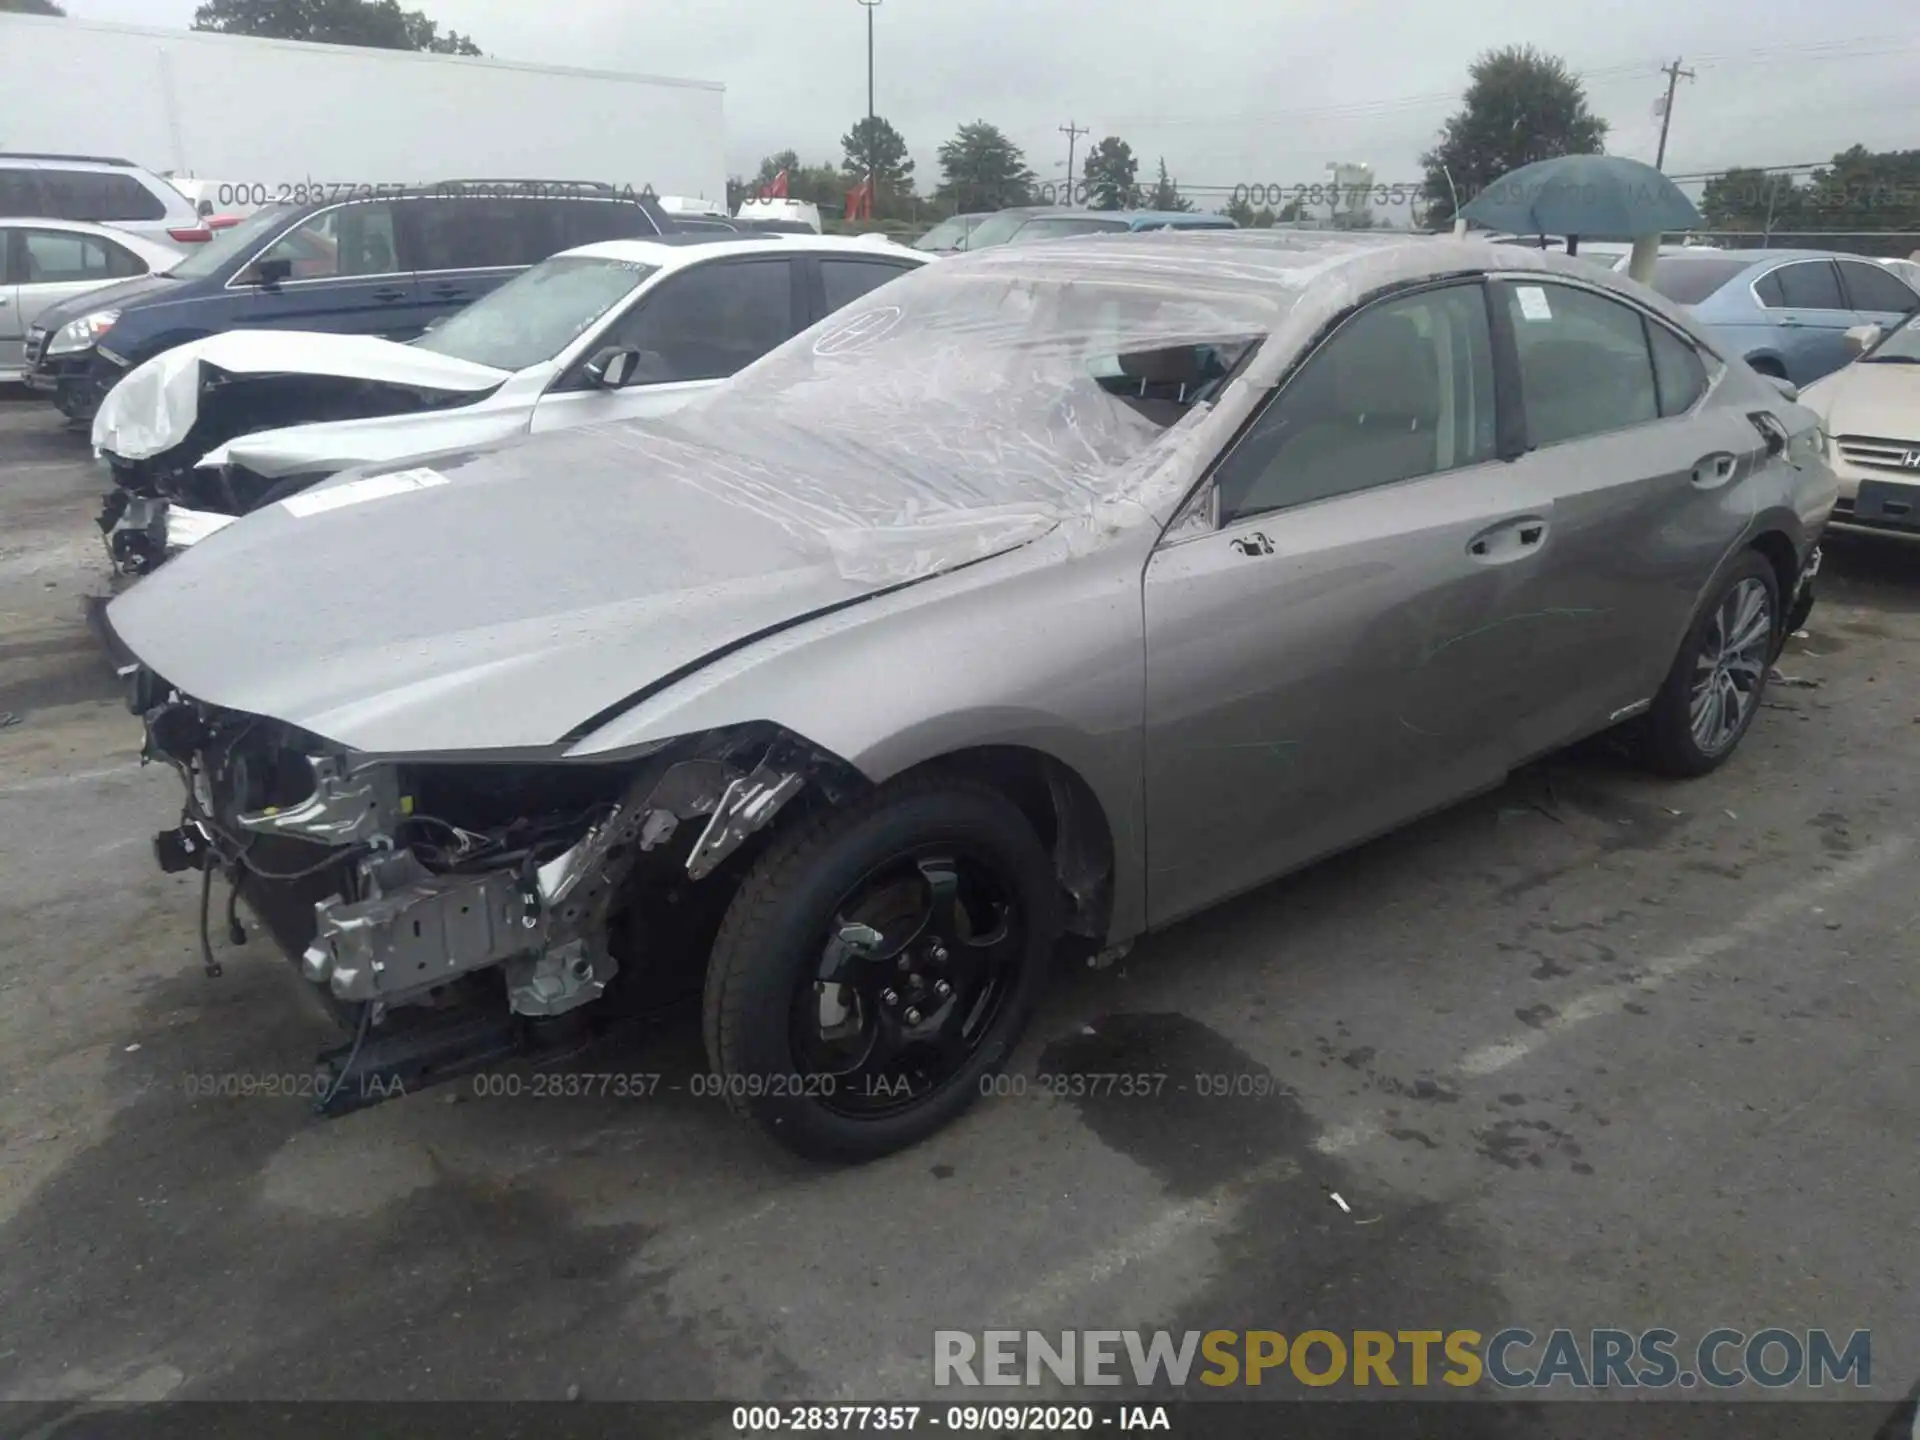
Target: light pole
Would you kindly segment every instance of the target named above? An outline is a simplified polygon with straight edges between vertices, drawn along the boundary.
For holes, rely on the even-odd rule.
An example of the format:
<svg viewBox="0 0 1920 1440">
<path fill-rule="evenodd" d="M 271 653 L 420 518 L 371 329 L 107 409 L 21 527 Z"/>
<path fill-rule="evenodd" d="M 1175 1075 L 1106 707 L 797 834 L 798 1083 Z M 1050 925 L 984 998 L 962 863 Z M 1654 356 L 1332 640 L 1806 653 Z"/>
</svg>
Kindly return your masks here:
<svg viewBox="0 0 1920 1440">
<path fill-rule="evenodd" d="M 868 68 L 868 105 L 867 110 L 868 128 L 866 140 L 867 160 L 867 181 L 869 204 L 873 198 L 875 129 L 874 64 L 874 13 L 883 0 L 857 0 L 867 12 Z"/>
</svg>

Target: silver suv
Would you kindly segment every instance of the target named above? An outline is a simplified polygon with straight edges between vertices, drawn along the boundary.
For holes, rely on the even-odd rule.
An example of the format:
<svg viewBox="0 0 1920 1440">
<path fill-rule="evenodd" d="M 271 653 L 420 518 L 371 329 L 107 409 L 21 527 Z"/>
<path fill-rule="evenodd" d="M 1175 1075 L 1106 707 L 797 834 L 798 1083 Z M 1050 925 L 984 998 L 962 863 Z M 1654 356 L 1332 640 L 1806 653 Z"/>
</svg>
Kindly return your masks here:
<svg viewBox="0 0 1920 1440">
<path fill-rule="evenodd" d="M 175 246 L 207 241 L 212 233 L 201 221 L 192 202 L 169 182 L 127 160 L 107 157 L 0 152 L 0 219 L 32 217 L 96 222 Z"/>
</svg>

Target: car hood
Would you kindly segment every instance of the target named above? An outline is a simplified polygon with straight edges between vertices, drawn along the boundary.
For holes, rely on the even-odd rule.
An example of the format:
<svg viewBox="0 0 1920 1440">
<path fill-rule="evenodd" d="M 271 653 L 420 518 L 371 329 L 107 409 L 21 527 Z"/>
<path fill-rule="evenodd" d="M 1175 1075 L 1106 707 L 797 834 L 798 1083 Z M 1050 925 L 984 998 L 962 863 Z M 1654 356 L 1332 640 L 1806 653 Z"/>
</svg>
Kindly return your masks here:
<svg viewBox="0 0 1920 1440">
<path fill-rule="evenodd" d="M 203 383 L 209 369 L 222 377 L 321 376 L 360 380 L 446 394 L 479 394 L 496 388 L 510 378 L 508 372 L 370 336 L 317 332 L 244 330 L 227 332 L 176 346 L 131 369 L 101 402 L 93 423 L 92 440 L 96 449 L 134 462 L 160 454 L 181 443 L 199 418 Z"/>
<path fill-rule="evenodd" d="M 103 309 L 121 308 L 163 293 L 176 290 L 182 282 L 164 274 L 151 274 L 112 285 L 97 288 L 42 310 L 33 323 L 51 333 L 70 322 Z"/>
<path fill-rule="evenodd" d="M 225 442 L 199 459 L 196 468 L 209 469 L 232 464 L 270 480 L 401 460 L 427 451 L 482 446 L 509 439 L 527 429 L 530 407 L 483 405 L 301 425 L 246 435 Z"/>
<path fill-rule="evenodd" d="M 1803 390 L 1800 401 L 1823 416 L 1823 425 L 1829 434 L 1920 440 L 1920 365 L 1868 362 L 1857 362 Z"/>
<path fill-rule="evenodd" d="M 420 458 L 403 471 L 352 471 L 219 530 L 115 599 L 106 621 L 132 656 L 185 694 L 231 709 L 281 720 L 360 751 L 397 754 L 548 750 L 604 712 L 732 647 L 817 614 L 1031 539 L 1046 526 L 980 524 L 962 545 L 948 539 L 904 579 L 883 569 L 849 570 L 830 541 L 701 477 L 739 469 L 736 459 L 615 424 L 562 432 L 489 449 Z M 831 475 L 793 475 L 794 486 L 832 485 Z"/>
</svg>

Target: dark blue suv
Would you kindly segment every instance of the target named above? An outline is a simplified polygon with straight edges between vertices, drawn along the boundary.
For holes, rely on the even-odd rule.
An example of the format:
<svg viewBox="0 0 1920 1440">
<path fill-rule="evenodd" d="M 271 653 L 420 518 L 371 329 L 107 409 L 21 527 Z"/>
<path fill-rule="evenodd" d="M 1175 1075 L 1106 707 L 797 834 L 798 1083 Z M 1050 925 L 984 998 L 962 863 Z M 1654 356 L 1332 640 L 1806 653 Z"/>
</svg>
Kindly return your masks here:
<svg viewBox="0 0 1920 1440">
<path fill-rule="evenodd" d="M 89 418 L 102 398 L 127 370 L 176 345 L 215 333 L 246 328 L 314 330 L 409 339 L 532 264 L 573 245 L 670 233 L 675 227 L 649 196 L 563 182 L 471 181 L 263 208 L 194 250 L 168 271 L 98 290 L 43 312 L 26 338 L 26 382 L 75 420 Z"/>
</svg>

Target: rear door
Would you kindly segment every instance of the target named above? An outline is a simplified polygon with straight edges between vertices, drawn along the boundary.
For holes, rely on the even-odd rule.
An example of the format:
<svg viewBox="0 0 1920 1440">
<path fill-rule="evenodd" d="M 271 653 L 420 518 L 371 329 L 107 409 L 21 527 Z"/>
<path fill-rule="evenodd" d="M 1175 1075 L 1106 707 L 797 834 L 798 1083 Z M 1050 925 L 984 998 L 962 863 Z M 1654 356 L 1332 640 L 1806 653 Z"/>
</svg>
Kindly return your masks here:
<svg viewBox="0 0 1920 1440">
<path fill-rule="evenodd" d="M 576 242 L 570 238 L 566 202 L 530 197 L 472 195 L 458 198 L 406 199 L 398 204 L 401 251 L 413 270 L 419 299 L 430 320 L 461 308 L 528 268 Z"/>
<path fill-rule="evenodd" d="M 340 204 L 314 213 L 263 251 L 226 286 L 232 299 L 230 325 L 236 328 L 295 329 L 374 335 L 396 340 L 411 339 L 425 329 L 426 312 L 417 300 L 414 278 L 397 249 L 395 204 L 383 200 Z M 273 285 L 263 284 L 256 267 L 268 260 L 287 262 L 292 268 L 287 278 Z"/>
<path fill-rule="evenodd" d="M 1512 466 L 1515 481 L 1552 510 L 1553 522 L 1530 588 L 1526 663 L 1534 676 L 1540 702 L 1519 718 L 1517 758 L 1526 758 L 1598 729 L 1654 695 L 1672 660 L 1699 594 L 1751 517 L 1753 505 L 1748 479 L 1768 459 L 1764 436 L 1741 410 L 1702 404 L 1709 388 L 1711 363 L 1679 332 L 1601 290 L 1531 276 L 1495 283 L 1496 323 L 1512 333 L 1528 450 Z"/>
<path fill-rule="evenodd" d="M 1754 292 L 1769 314 L 1787 370 L 1787 379 L 1802 387 L 1848 363 L 1852 357 L 1844 337 L 1847 329 L 1861 322 L 1845 298 L 1838 270 L 1831 259 L 1793 261 L 1769 271 L 1754 281 Z"/>
<path fill-rule="evenodd" d="M 1501 453 L 1489 305 L 1481 282 L 1453 283 L 1380 300 L 1347 321 L 1295 373 L 1215 467 L 1212 513 L 1172 528 L 1146 569 L 1146 790 L 1150 919 L 1159 925 L 1500 780 L 1516 751 L 1515 719 L 1537 706 L 1539 682 L 1527 665 L 1544 561 L 1557 523 L 1552 497 Z"/>
<path fill-rule="evenodd" d="M 631 383 L 615 391 L 594 387 L 585 376 L 586 354 L 559 378 L 537 404 L 532 427 L 535 433 L 601 421 L 664 414 L 770 351 L 808 325 L 810 309 L 800 268 L 788 257 L 744 256 L 703 261 L 669 273 L 645 291 L 603 332 L 593 350 L 614 347 L 638 349 L 643 359 Z"/>
<path fill-rule="evenodd" d="M 1920 296 L 1886 267 L 1862 260 L 1842 260 L 1837 262 L 1850 305 L 1861 322 L 1871 322 L 1886 330 L 1892 330 L 1920 308 Z"/>
</svg>

